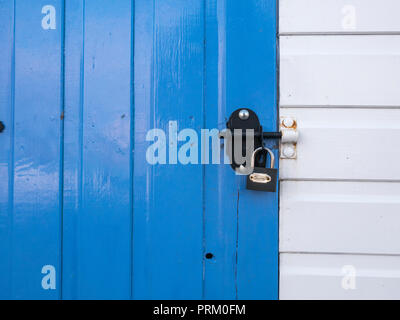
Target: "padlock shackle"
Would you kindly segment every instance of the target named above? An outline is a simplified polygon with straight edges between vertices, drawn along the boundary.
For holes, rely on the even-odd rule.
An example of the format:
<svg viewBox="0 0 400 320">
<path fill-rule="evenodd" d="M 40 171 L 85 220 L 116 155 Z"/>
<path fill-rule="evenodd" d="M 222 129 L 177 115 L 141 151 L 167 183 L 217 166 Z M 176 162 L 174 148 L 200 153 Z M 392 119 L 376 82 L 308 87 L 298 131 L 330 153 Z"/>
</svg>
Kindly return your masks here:
<svg viewBox="0 0 400 320">
<path fill-rule="evenodd" d="M 251 160 L 251 167 L 254 168 L 255 166 L 255 158 L 257 153 L 262 150 L 266 150 L 269 154 L 271 158 L 271 168 L 272 170 L 275 166 L 275 156 L 273 152 L 268 148 L 262 146 L 262 147 L 257 148 L 253 153 Z"/>
</svg>

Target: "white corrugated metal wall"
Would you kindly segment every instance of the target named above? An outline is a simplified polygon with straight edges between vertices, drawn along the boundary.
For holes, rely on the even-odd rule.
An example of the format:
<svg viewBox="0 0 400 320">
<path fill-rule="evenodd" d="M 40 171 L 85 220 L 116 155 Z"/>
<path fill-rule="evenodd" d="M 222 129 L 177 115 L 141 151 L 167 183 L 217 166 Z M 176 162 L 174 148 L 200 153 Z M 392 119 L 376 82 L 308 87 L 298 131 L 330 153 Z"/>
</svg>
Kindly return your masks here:
<svg viewBox="0 0 400 320">
<path fill-rule="evenodd" d="M 297 147 L 298 156 L 296 160 L 281 160 L 280 259 L 280 299 L 400 299 L 400 142 L 400 0 L 280 0 L 280 115 L 294 117 L 297 121 L 300 138 Z"/>
</svg>

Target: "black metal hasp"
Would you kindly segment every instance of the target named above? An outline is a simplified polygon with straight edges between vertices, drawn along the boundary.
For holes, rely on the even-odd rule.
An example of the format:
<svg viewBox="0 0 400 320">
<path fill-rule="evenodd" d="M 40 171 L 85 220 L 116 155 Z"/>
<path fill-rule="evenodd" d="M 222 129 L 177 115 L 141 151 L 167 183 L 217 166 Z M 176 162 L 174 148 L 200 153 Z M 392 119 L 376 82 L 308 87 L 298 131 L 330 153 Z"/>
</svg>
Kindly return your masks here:
<svg viewBox="0 0 400 320">
<path fill-rule="evenodd" d="M 2 133 L 4 131 L 5 127 L 4 123 L 1 121 L 0 122 L 0 133 Z"/>
<path fill-rule="evenodd" d="M 249 151 L 252 152 L 263 146 L 263 139 L 282 139 L 282 132 L 263 132 L 263 130 L 258 117 L 256 113 L 252 110 L 247 108 L 240 108 L 232 113 L 227 123 L 227 130 L 230 130 L 231 137 L 235 138 L 235 135 L 241 135 L 243 140 L 242 141 L 242 154 L 243 156 L 247 154 L 246 151 L 247 150 L 246 141 L 247 130 L 254 129 L 254 149 Z M 231 166 L 235 171 L 241 164 L 236 164 L 234 157 L 234 143 L 231 141 L 225 141 L 230 144 L 227 149 L 228 150 L 228 155 L 231 160 Z M 266 156 L 261 153 L 255 160 L 256 164 L 261 166 L 266 164 Z M 221 138 L 224 139 L 225 138 L 224 134 L 221 134 Z"/>
</svg>

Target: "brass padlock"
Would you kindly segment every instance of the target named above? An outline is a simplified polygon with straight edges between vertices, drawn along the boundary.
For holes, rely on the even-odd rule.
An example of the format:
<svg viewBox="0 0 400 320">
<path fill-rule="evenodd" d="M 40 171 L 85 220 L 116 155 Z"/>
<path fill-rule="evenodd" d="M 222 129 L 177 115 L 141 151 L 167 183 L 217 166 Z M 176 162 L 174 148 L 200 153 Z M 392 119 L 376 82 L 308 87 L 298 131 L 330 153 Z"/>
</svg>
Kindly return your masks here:
<svg viewBox="0 0 400 320">
<path fill-rule="evenodd" d="M 274 168 L 275 164 L 275 157 L 273 152 L 269 149 L 264 147 L 260 147 L 254 151 L 251 159 L 251 163 L 252 173 L 248 176 L 247 181 L 247 189 L 252 190 L 268 192 L 276 192 L 277 184 L 277 180 L 278 170 Z M 266 150 L 269 154 L 271 159 L 271 163 L 270 168 L 255 167 L 255 159 L 258 152 L 263 151 L 261 150 Z"/>
</svg>

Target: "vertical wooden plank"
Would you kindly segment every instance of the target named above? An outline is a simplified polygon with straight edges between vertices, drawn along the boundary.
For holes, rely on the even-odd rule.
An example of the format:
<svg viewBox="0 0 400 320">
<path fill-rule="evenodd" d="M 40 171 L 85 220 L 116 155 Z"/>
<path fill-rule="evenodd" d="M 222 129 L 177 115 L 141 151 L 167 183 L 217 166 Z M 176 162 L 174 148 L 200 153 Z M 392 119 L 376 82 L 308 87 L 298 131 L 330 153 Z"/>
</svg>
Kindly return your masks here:
<svg viewBox="0 0 400 320">
<path fill-rule="evenodd" d="M 64 258 L 65 269 L 64 278 L 66 282 L 65 298 L 94 299 L 129 299 L 131 295 L 131 228 L 131 144 L 131 64 L 132 0 L 111 1 L 85 0 L 83 4 L 75 3 L 68 5 L 70 29 L 66 37 L 72 50 L 66 75 L 68 88 L 66 100 L 71 103 L 67 108 L 66 116 L 69 128 L 76 131 L 67 133 L 68 150 L 73 149 L 72 154 L 66 154 L 66 212 L 64 236 L 65 247 L 69 246 Z M 71 22 L 73 13 L 83 22 Z M 76 32 L 81 41 L 71 39 Z M 74 50 L 74 41 L 78 41 L 79 49 Z M 78 71 L 80 88 L 72 82 L 78 81 Z M 78 159 L 79 167 L 72 163 Z M 80 65 L 78 69 L 78 54 L 80 57 Z"/>
<path fill-rule="evenodd" d="M 64 299 L 78 299 L 78 283 L 79 281 L 77 269 L 78 265 L 78 229 L 79 213 L 82 207 L 81 199 L 82 191 L 82 161 L 81 163 L 83 149 L 81 146 L 82 135 L 83 95 L 83 72 L 84 28 L 84 1 L 80 0 L 67 0 L 65 10 L 65 103 L 64 126 L 64 165 L 63 220 L 63 273 L 62 278 L 63 282 L 62 293 Z"/>
<path fill-rule="evenodd" d="M 268 194 L 245 190 L 245 177 L 236 176 L 229 166 L 221 166 L 206 166 L 205 173 L 205 234 L 206 252 L 212 253 L 214 257 L 205 261 L 205 297 L 211 299 L 277 299 L 278 265 L 278 194 Z M 207 72 L 206 99 L 206 127 L 223 129 L 228 118 L 233 111 L 241 107 L 251 107 L 259 116 L 265 130 L 277 131 L 276 88 L 276 16 L 275 1 L 268 0 L 258 1 L 217 1 L 209 0 L 207 4 L 206 26 L 207 34 L 206 54 Z"/>
<path fill-rule="evenodd" d="M 227 48 L 227 55 L 229 80 L 227 84 L 227 105 L 238 106 L 249 106 L 258 114 L 264 131 L 277 131 L 277 80 L 276 57 L 276 0 L 237 0 L 229 3 L 227 7 Z M 237 286 L 239 299 L 278 299 L 278 193 L 265 193 L 246 190 L 244 177 L 241 178 L 240 185 L 238 212 L 238 221 Z M 267 146 L 277 149 L 277 142 L 270 142 Z M 279 153 L 275 149 L 277 160 Z"/>
<path fill-rule="evenodd" d="M 12 262 L 11 258 L 12 252 L 11 238 L 12 226 L 11 222 L 12 218 L 12 196 L 13 192 L 12 187 L 12 167 L 13 151 L 12 147 L 13 137 L 13 112 L 14 70 L 13 62 L 14 52 L 14 1 L 6 0 L 0 0 L 0 41 L 3 45 L 0 51 L 0 119 L 6 127 L 4 131 L 0 134 L 0 258 L 0 299 L 6 299 L 11 297 L 11 278 Z"/>
<path fill-rule="evenodd" d="M 16 0 L 15 51 L 15 90 L 14 123 L 13 191 L 11 228 L 12 232 L 12 272 L 10 276 L 12 284 L 12 298 L 19 299 L 33 298 L 38 299 L 55 299 L 60 297 L 60 278 L 61 218 L 60 183 L 62 127 L 60 118 L 63 108 L 62 85 L 62 42 L 63 28 L 62 23 L 63 9 L 61 0 L 41 1 Z M 42 286 L 42 278 L 50 272 L 55 272 L 56 283 L 53 287 L 50 281 L 45 281 L 45 287 Z M 44 20 L 52 27 L 44 28 L 42 20 L 53 9 L 55 16 L 48 17 L 52 20 Z M 42 12 L 44 6 L 53 6 L 49 9 Z"/>
<path fill-rule="evenodd" d="M 149 130 L 156 128 L 161 129 L 168 133 L 169 121 L 178 121 L 178 131 L 187 128 L 195 129 L 199 135 L 203 122 L 204 20 L 204 4 L 202 0 L 177 1 L 173 0 L 158 1 L 138 0 L 136 4 L 135 33 L 135 115 L 134 224 L 134 298 L 167 299 L 198 299 L 202 298 L 203 256 L 203 171 L 201 165 L 159 164 L 153 166 L 146 162 L 146 151 L 151 142 L 146 142 L 146 135 Z"/>
<path fill-rule="evenodd" d="M 205 253 L 213 254 L 211 259 L 205 259 L 204 299 L 237 299 L 237 284 L 236 280 L 237 268 L 237 210 L 239 189 L 238 184 L 241 178 L 236 176 L 230 165 L 205 165 L 205 198 L 204 219 L 205 241 Z M 206 128 L 224 130 L 229 116 L 238 107 L 227 103 L 228 93 L 227 88 L 228 78 L 227 69 L 230 65 L 227 61 L 227 5 L 229 1 L 225 0 L 207 0 L 205 21 L 206 25 L 206 44 L 205 48 L 206 58 L 205 114 Z M 223 164 L 223 156 L 220 160 Z"/>
<path fill-rule="evenodd" d="M 278 295 L 278 193 L 267 193 L 245 190 L 246 177 L 236 176 L 230 167 L 221 165 L 216 167 L 206 166 L 205 190 L 206 194 L 205 209 L 205 219 L 206 251 L 213 254 L 215 258 L 205 261 L 205 297 L 225 299 L 276 299 Z M 265 131 L 277 131 L 276 34 L 276 7 L 275 0 L 257 0 L 215 1 L 209 0 L 207 4 L 206 26 L 207 34 L 206 55 L 207 61 L 206 110 L 207 127 L 225 128 L 225 123 L 233 111 L 241 107 L 251 108 L 258 114 Z M 269 146 L 276 149 L 278 144 L 271 142 Z"/>
</svg>

